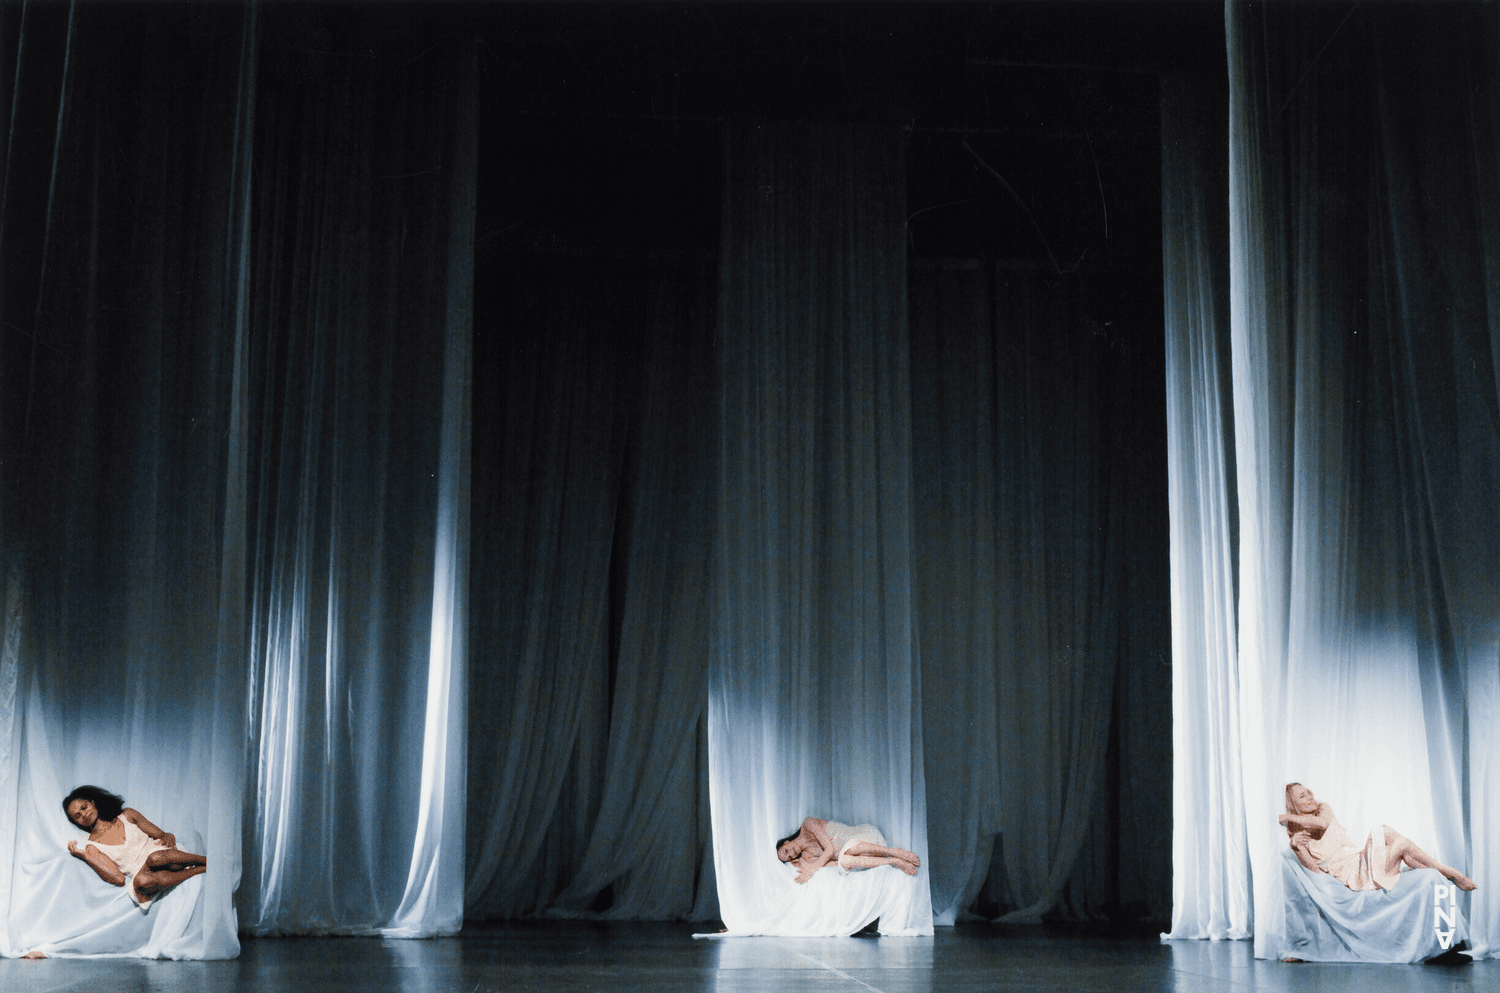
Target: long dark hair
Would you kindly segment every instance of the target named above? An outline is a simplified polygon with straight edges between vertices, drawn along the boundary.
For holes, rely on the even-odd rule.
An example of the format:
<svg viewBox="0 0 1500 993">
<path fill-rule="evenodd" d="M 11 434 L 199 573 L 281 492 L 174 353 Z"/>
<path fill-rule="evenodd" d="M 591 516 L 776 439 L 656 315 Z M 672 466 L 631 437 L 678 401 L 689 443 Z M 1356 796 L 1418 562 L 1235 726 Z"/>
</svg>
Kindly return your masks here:
<svg viewBox="0 0 1500 993">
<path fill-rule="evenodd" d="M 113 821 L 119 817 L 126 804 L 122 797 L 98 787 L 90 785 L 83 785 L 74 789 L 62 802 L 63 812 L 72 820 L 68 813 L 69 804 L 75 800 L 81 799 L 91 801 L 95 805 L 100 821 Z"/>
</svg>

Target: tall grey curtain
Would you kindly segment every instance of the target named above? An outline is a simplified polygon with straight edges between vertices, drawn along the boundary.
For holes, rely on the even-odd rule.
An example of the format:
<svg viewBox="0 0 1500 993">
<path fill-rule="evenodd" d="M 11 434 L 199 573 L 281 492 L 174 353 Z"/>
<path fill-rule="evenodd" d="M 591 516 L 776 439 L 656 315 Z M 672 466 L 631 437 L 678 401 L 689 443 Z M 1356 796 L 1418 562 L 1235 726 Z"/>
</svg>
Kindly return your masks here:
<svg viewBox="0 0 1500 993">
<path fill-rule="evenodd" d="M 380 933 L 401 936 L 456 932 L 463 916 L 469 366 L 476 122 L 468 47 L 454 38 L 409 37 L 331 22 L 327 50 L 288 47 L 302 26 L 287 13 L 267 25 L 266 47 L 281 59 L 265 66 L 280 85 L 264 87 L 258 109 L 251 363 L 257 415 L 248 458 L 251 483 L 250 713 L 253 750 L 243 926 L 253 933 Z M 354 60 L 338 53 L 356 46 L 375 58 Z"/>
<path fill-rule="evenodd" d="M 716 877 L 722 918 L 734 933 L 849 934 L 878 917 L 883 934 L 931 933 L 927 870 L 909 878 L 890 865 L 847 875 L 827 869 L 800 886 L 774 855 L 774 842 L 812 816 L 877 825 L 890 844 L 927 854 L 920 673 L 914 625 L 910 385 L 905 289 L 904 180 L 897 135 L 828 125 L 733 126 L 727 144 L 719 306 L 716 471 L 708 701 L 710 781 Z"/>
<path fill-rule="evenodd" d="M 1247 938 L 1252 933 L 1249 859 L 1245 843 L 1244 796 L 1240 765 L 1239 684 L 1237 679 L 1236 570 L 1237 533 L 1232 383 L 1230 374 L 1227 97 L 1218 87 L 1193 78 L 1172 77 L 1162 82 L 1163 243 L 1171 531 L 1174 774 L 1172 781 L 1173 839 L 1172 936 L 1183 938 Z"/>
<path fill-rule="evenodd" d="M 708 443 L 713 274 L 706 262 L 683 259 L 509 258 L 489 263 L 502 277 L 480 299 L 483 367 L 487 377 L 476 409 L 477 495 L 474 572 L 468 899 L 471 917 L 509 917 L 541 912 L 633 918 L 714 918 L 702 716 L 705 695 Z"/>
<path fill-rule="evenodd" d="M 468 48 L 440 30 L 405 30 L 329 8 L 25 6 L 6 7 L 8 78 L 17 79 L 4 195 L 3 500 L 8 617 L 0 673 L 4 866 L 5 952 L 102 953 L 208 958 L 233 956 L 237 932 L 442 934 L 462 922 L 468 382 L 475 118 Z M 108 787 L 210 859 L 210 869 L 141 913 L 63 848 L 77 833 L 61 816 L 62 793 L 84 781 Z"/>
<path fill-rule="evenodd" d="M 232 895 L 240 879 L 245 743 L 245 440 L 249 431 L 245 308 L 256 27 L 253 10 L 229 5 L 192 16 L 185 10 L 30 5 L 5 9 L 7 79 L 14 81 L 0 237 L 5 262 L 0 365 L 0 536 L 5 574 L 5 636 L 0 682 L 0 955 L 122 953 L 171 958 L 230 958 L 239 951 Z M 65 850 L 85 836 L 62 817 L 61 797 L 83 782 L 110 787 L 189 849 L 208 853 L 212 870 L 157 900 L 148 916 Z"/>
<path fill-rule="evenodd" d="M 1488 957 L 1496 950 L 1494 879 L 1490 864 L 1497 787 L 1493 725 L 1500 641 L 1492 614 L 1497 546 L 1495 473 L 1500 470 L 1500 407 L 1496 401 L 1496 333 L 1490 276 L 1495 270 L 1496 98 L 1472 82 L 1494 74 L 1495 11 L 1484 6 L 1324 8 L 1228 6 L 1230 70 L 1229 134 L 1230 288 L 1234 479 L 1238 518 L 1237 651 L 1202 658 L 1206 681 L 1235 681 L 1239 698 L 1238 754 L 1253 891 L 1256 954 L 1278 956 L 1285 927 L 1278 861 L 1287 837 L 1275 822 L 1286 781 L 1301 780 L 1331 805 L 1353 836 L 1388 823 L 1480 883 L 1467 905 L 1475 954 Z M 1238 859 L 1233 825 L 1224 817 L 1180 823 L 1188 840 Z M 1231 723 L 1206 720 L 1192 743 L 1225 761 L 1235 747 Z M 1222 435 L 1175 439 L 1174 456 L 1192 463 L 1230 449 Z M 1174 932 L 1214 931 L 1222 900 L 1196 904 L 1199 919 L 1174 921 Z M 1205 392 L 1172 398 L 1207 424 L 1225 424 Z M 1198 559 L 1229 554 L 1227 536 L 1198 529 Z M 1201 390 L 1206 380 L 1182 377 L 1179 388 Z"/>
<path fill-rule="evenodd" d="M 1116 673 L 1129 656 L 1127 547 L 1132 535 L 1126 492 L 1133 486 L 1123 442 L 1129 419 L 1110 384 L 1130 381 L 1117 342 L 1090 333 L 1079 282 L 979 264 L 914 268 L 911 283 L 918 614 L 920 621 L 926 768 L 935 914 L 949 924 L 972 903 L 988 873 L 1008 922 L 1035 922 L 1057 903 L 1074 870 L 1102 792 Z M 998 833 L 1001 856 L 992 870 L 991 851 Z M 1075 913 L 1091 910 L 1080 892 Z"/>
</svg>

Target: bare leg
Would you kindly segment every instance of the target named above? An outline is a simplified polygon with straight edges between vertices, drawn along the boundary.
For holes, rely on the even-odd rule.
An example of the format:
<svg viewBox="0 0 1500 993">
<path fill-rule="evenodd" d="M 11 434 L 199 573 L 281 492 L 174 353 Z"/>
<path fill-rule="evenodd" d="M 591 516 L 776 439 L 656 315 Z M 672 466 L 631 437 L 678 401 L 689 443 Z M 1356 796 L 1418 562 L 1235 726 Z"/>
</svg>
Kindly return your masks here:
<svg viewBox="0 0 1500 993">
<path fill-rule="evenodd" d="M 920 857 L 910 851 L 893 847 L 881 846 L 862 841 L 858 841 L 849 846 L 848 851 L 850 855 L 861 855 L 882 856 L 907 862 L 915 866 L 920 866 L 921 862 Z"/>
<path fill-rule="evenodd" d="M 133 880 L 137 893 L 145 897 L 150 898 L 196 875 L 206 872 L 206 865 L 194 865 L 179 870 L 163 869 L 144 869 L 136 874 Z"/>
<path fill-rule="evenodd" d="M 1387 861 L 1386 872 L 1393 873 L 1398 871 L 1402 861 L 1412 868 L 1433 868 L 1451 880 L 1462 890 L 1474 890 L 1477 886 L 1471 879 L 1452 868 L 1435 860 L 1407 838 L 1401 835 L 1388 825 L 1384 827 L 1387 849 Z"/>
<path fill-rule="evenodd" d="M 149 869 L 181 869 L 193 866 L 207 866 L 207 861 L 205 856 L 185 852 L 175 849 L 158 850 L 147 857 L 145 865 Z"/>
<path fill-rule="evenodd" d="M 868 855 L 855 855 L 851 853 L 847 853 L 839 858 L 839 865 L 850 869 L 875 867 L 881 865 L 894 865 L 909 875 L 915 875 L 919 869 L 915 864 L 890 856 Z"/>
</svg>

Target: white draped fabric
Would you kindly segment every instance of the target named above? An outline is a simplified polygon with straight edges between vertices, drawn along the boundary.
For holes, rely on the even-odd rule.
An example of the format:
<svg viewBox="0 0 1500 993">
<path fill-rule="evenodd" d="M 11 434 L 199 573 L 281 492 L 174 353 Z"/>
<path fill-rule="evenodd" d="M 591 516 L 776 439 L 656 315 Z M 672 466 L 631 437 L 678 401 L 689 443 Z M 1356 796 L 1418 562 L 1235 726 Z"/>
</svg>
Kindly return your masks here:
<svg viewBox="0 0 1500 993">
<path fill-rule="evenodd" d="M 884 935 L 931 934 L 932 917 L 926 869 L 913 878 L 888 865 L 844 874 L 828 867 L 800 886 L 774 853 L 774 843 L 810 816 L 877 825 L 890 844 L 927 855 L 919 668 L 913 622 L 910 384 L 906 320 L 903 175 L 897 135 L 805 125 L 734 127 L 728 141 L 720 300 L 718 469 L 711 593 L 708 718 L 710 791 L 716 876 L 722 918 L 732 934 L 850 934 L 878 918 Z"/>
<path fill-rule="evenodd" d="M 1236 523 L 1232 390 L 1229 374 L 1227 128 L 1225 93 L 1198 81 L 1176 76 L 1162 81 L 1163 236 L 1168 428 L 1173 668 L 1173 847 L 1172 936 L 1182 938 L 1245 938 L 1251 935 L 1250 868 L 1246 846 L 1240 751 L 1235 583 Z"/>
<path fill-rule="evenodd" d="M 6 323 L 24 310 L 35 335 L 5 337 L 3 524 L 8 613 L 0 665 L 0 952 L 226 958 L 238 953 L 237 933 L 375 933 L 410 936 L 457 931 L 463 911 L 469 340 L 475 133 L 472 76 L 462 71 L 462 46 L 424 62 L 435 39 L 399 32 L 362 34 L 369 61 L 336 56 L 356 34 L 333 17 L 327 52 L 284 43 L 304 27 L 295 12 L 250 8 L 28 9 L 17 75 L 28 108 L 48 66 L 66 65 L 50 157 L 15 154 L 3 221 L 9 294 Z M 140 911 L 64 849 L 82 835 L 62 817 L 62 795 L 83 782 L 106 787 L 209 859 L 209 870 Z M 45 214 L 22 210 L 42 193 Z"/>
<path fill-rule="evenodd" d="M 1171 404 L 1174 423 L 1199 425 L 1170 442 L 1180 488 L 1174 495 L 1174 605 L 1196 658 L 1176 647 L 1176 663 L 1201 670 L 1176 682 L 1182 709 L 1204 718 L 1176 731 L 1177 774 L 1199 804 L 1232 787 L 1236 760 L 1243 788 L 1244 847 L 1229 802 L 1208 815 L 1201 805 L 1176 820 L 1178 850 L 1225 853 L 1218 866 L 1179 867 L 1174 936 L 1240 934 L 1243 896 L 1234 894 L 1242 850 L 1251 861 L 1256 955 L 1277 957 L 1287 932 L 1280 866 L 1287 833 L 1275 823 L 1287 781 L 1301 781 L 1332 806 L 1353 837 L 1388 823 L 1439 859 L 1473 875 L 1480 889 L 1466 900 L 1475 955 L 1495 955 L 1499 878 L 1487 858 L 1498 789 L 1492 734 L 1500 633 L 1494 611 L 1500 544 L 1500 446 L 1496 380 L 1500 333 L 1490 288 L 1497 261 L 1494 95 L 1469 83 L 1494 71 L 1494 9 L 1366 7 L 1353 15 L 1315 7 L 1230 6 L 1227 11 L 1229 55 L 1229 299 L 1233 409 L 1232 445 L 1215 376 L 1194 371 L 1223 362 L 1222 334 L 1185 312 L 1193 289 L 1168 282 L 1171 349 L 1179 358 Z M 1238 556 L 1237 651 L 1222 648 L 1224 570 L 1203 568 Z M 1203 469 L 1233 451 L 1238 549 L 1217 508 L 1228 476 Z M 1169 238 L 1167 270 L 1213 264 L 1210 252 Z M 1230 701 L 1238 690 L 1238 742 Z M 1185 194 L 1175 217 L 1189 224 Z M 1169 185 L 1191 174 L 1167 172 Z"/>
<path fill-rule="evenodd" d="M 466 47 L 445 39 L 435 60 L 402 61 L 416 40 L 389 37 L 374 64 L 306 53 L 307 87 L 261 95 L 258 180 L 253 369 L 258 426 L 249 452 L 253 485 L 251 632 L 252 805 L 243 926 L 254 934 L 327 933 L 408 937 L 457 932 L 463 919 L 470 347 L 475 133 L 471 75 L 449 71 Z"/>
<path fill-rule="evenodd" d="M 33 13 L 18 77 L 29 86 L 37 65 L 66 64 L 50 156 L 39 174 L 20 169 L 8 177 L 11 206 L 33 189 L 46 191 L 44 251 L 34 255 L 0 243 L 8 264 L 25 259 L 35 357 L 9 337 L 0 361 L 5 377 L 3 525 L 7 578 L 4 652 L 0 664 L 0 954 L 103 955 L 222 959 L 239 953 L 233 894 L 240 878 L 244 761 L 244 450 L 245 240 L 248 236 L 250 117 L 206 111 L 207 104 L 243 108 L 251 102 L 255 31 L 253 13 L 226 7 L 194 24 L 180 12 L 66 11 Z M 211 871 L 155 899 L 146 914 L 65 849 L 87 837 L 63 817 L 61 798 L 84 782 L 109 787 L 189 849 L 208 855 Z M 77 72 L 78 51 L 129 38 L 89 74 Z M 161 129 L 200 136 L 191 153 L 175 154 Z M 100 168 L 107 149 L 138 164 L 138 171 Z M 68 21 L 66 32 L 48 33 L 48 16 Z M 24 229 L 8 208 L 6 238 Z M 179 76 L 160 71 L 172 51 Z"/>
</svg>

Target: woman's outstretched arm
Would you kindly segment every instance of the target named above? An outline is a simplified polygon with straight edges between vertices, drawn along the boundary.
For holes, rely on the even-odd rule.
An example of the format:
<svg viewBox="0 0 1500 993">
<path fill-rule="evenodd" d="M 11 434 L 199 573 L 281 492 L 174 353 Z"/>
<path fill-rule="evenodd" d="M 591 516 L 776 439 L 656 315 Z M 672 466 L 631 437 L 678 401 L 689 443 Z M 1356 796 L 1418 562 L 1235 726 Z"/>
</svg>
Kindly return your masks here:
<svg viewBox="0 0 1500 993">
<path fill-rule="evenodd" d="M 87 863 L 105 882 L 115 886 L 125 886 L 126 877 L 116 864 L 95 846 L 91 844 L 82 849 L 79 848 L 76 841 L 70 841 L 68 847 L 69 853 Z"/>
</svg>

